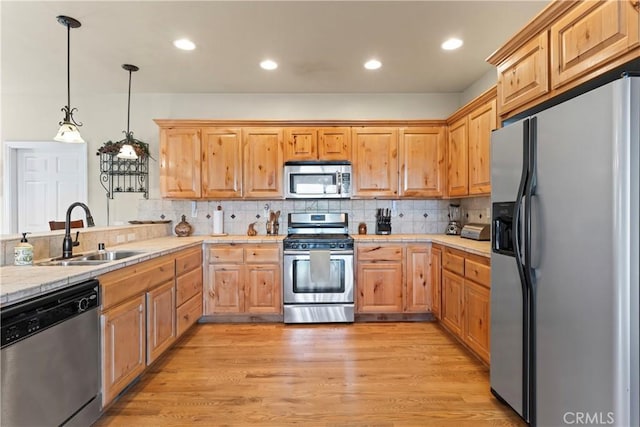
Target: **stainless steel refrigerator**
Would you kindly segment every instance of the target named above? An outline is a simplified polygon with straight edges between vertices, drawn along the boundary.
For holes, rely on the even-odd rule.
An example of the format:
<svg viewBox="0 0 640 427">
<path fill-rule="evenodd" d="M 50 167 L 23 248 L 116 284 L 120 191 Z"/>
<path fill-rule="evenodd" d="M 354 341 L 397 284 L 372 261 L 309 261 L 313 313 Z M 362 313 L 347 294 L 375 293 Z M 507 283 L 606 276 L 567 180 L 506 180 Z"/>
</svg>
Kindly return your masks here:
<svg viewBox="0 0 640 427">
<path fill-rule="evenodd" d="M 492 196 L 491 311 L 491 388 L 494 395 L 509 405 L 533 426 L 548 427 L 571 425 L 640 426 L 639 368 L 639 253 L 640 85 L 640 77 L 626 76 L 494 131 L 491 142 Z"/>
</svg>

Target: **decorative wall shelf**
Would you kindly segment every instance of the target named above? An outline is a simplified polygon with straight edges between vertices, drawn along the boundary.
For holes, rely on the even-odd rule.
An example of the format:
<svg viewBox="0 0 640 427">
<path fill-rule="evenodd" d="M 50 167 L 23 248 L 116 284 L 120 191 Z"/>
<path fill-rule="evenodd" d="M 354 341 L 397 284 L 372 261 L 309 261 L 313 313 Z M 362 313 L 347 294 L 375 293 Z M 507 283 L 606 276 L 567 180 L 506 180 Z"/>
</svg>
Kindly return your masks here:
<svg viewBox="0 0 640 427">
<path fill-rule="evenodd" d="M 104 153 L 100 155 L 100 183 L 106 191 L 108 198 L 113 199 L 116 193 L 144 193 L 144 197 L 148 199 L 149 184 L 148 180 L 149 166 L 149 156 L 141 157 L 135 160 L 128 160 L 120 159 L 114 154 L 108 153 Z"/>
</svg>

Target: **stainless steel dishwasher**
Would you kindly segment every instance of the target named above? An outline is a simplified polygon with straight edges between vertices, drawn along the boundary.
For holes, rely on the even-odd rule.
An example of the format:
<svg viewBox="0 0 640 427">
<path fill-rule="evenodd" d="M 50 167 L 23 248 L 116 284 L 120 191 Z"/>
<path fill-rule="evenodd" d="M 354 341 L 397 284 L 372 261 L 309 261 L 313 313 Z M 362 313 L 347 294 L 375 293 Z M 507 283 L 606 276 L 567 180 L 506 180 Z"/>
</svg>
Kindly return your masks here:
<svg viewBox="0 0 640 427">
<path fill-rule="evenodd" d="M 91 280 L 76 285 L 3 308 L 0 312 L 2 342 L 0 351 L 1 367 L 1 424 L 8 426 L 89 426 L 100 417 L 100 338 L 98 313 L 99 299 L 98 280 Z"/>
</svg>

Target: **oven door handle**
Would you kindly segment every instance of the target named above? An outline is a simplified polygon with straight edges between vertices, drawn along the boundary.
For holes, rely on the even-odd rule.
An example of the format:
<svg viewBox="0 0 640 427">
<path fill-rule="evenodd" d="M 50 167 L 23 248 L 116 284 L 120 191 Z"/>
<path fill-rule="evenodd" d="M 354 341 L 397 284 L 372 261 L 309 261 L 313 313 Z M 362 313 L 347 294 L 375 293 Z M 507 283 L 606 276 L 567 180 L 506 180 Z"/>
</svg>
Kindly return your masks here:
<svg viewBox="0 0 640 427">
<path fill-rule="evenodd" d="M 282 253 L 285 255 L 308 256 L 310 255 L 310 251 L 308 250 L 286 250 Z M 355 253 L 353 251 L 349 250 L 330 250 L 330 256 L 347 256 L 352 255 Z"/>
</svg>

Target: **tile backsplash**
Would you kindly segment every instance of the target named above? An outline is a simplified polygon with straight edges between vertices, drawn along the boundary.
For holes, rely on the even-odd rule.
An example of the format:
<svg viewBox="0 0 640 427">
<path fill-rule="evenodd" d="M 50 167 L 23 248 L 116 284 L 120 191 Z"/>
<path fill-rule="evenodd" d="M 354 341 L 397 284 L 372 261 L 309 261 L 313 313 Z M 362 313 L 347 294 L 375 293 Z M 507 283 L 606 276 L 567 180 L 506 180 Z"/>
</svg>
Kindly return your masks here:
<svg viewBox="0 0 640 427">
<path fill-rule="evenodd" d="M 460 203 L 463 207 L 463 214 L 468 217 L 464 222 L 489 222 L 489 197 L 454 200 L 290 200 L 255 201 L 189 201 L 158 199 L 140 200 L 138 207 L 139 220 L 171 219 L 173 226 L 181 221 L 181 216 L 185 214 L 187 222 L 193 226 L 195 235 L 210 235 L 213 231 L 213 213 L 219 204 L 224 212 L 224 232 L 233 235 L 246 235 L 249 224 L 254 223 L 259 235 L 266 235 L 266 220 L 270 211 L 281 211 L 279 233 L 283 235 L 287 234 L 287 214 L 291 212 L 345 212 L 349 214 L 349 232 L 353 234 L 357 233 L 359 223 L 366 222 L 369 235 L 375 233 L 375 217 L 377 208 L 392 209 L 394 201 L 396 209 L 392 213 L 392 234 L 409 234 L 444 233 L 448 220 L 448 207 L 450 203 Z M 195 210 L 196 216 L 191 215 Z"/>
</svg>

